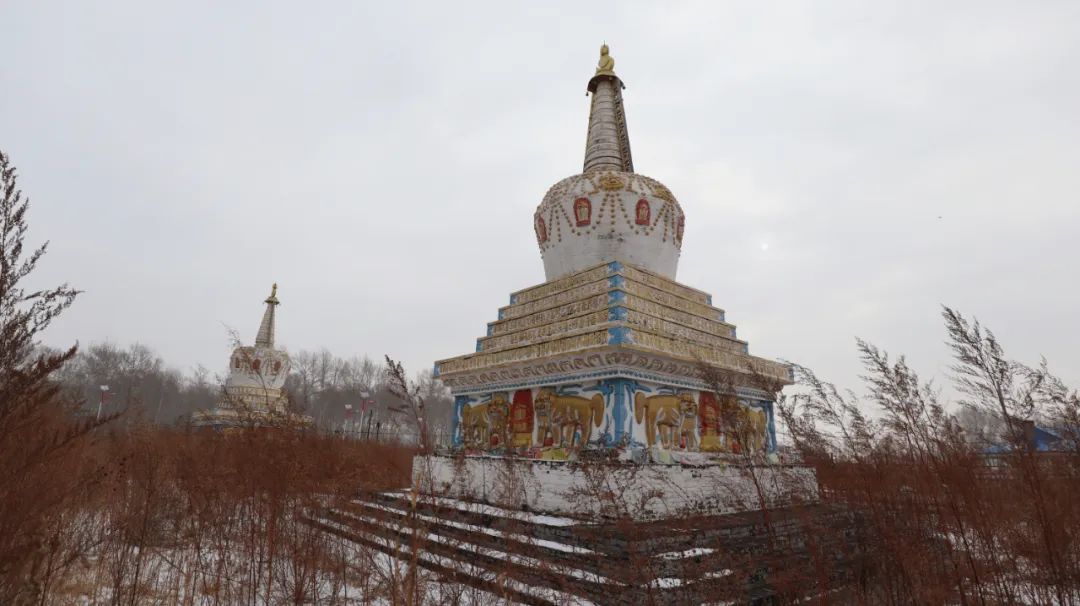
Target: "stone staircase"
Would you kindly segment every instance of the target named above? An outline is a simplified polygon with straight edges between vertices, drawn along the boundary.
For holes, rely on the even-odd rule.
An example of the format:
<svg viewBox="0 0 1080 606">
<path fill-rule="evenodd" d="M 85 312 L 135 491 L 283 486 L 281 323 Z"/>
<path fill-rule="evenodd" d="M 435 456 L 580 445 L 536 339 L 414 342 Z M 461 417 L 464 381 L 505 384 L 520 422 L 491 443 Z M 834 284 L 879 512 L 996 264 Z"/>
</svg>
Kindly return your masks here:
<svg viewBox="0 0 1080 606">
<path fill-rule="evenodd" d="M 844 517 L 815 507 L 770 511 L 771 539 L 760 512 L 653 522 L 597 522 L 561 516 L 535 514 L 447 498 L 421 497 L 414 503 L 408 493 L 383 493 L 360 498 L 313 514 L 308 521 L 325 531 L 407 561 L 415 555 L 418 564 L 445 579 L 488 591 L 511 601 L 527 604 L 769 604 L 773 593 L 770 582 L 789 572 L 806 570 L 814 523 L 844 523 Z M 826 546 L 831 554 L 841 553 L 835 546 Z"/>
</svg>

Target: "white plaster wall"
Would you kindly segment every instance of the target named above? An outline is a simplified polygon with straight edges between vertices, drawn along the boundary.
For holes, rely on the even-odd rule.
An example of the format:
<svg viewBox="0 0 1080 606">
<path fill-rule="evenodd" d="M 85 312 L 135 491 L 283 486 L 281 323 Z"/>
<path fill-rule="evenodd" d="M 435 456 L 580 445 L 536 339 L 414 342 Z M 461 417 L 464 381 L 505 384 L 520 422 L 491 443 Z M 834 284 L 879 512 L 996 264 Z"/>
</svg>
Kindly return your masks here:
<svg viewBox="0 0 1080 606">
<path fill-rule="evenodd" d="M 646 465 L 579 464 L 490 457 L 419 456 L 414 458 L 412 478 L 414 488 L 423 493 L 478 501 L 516 509 L 528 507 L 529 511 L 588 517 L 628 515 L 635 519 L 644 520 L 703 514 L 722 514 L 761 509 L 763 500 L 769 508 L 798 502 L 816 501 L 818 497 L 816 476 L 811 468 L 769 465 L 746 467 L 714 465 L 701 467 Z"/>
</svg>

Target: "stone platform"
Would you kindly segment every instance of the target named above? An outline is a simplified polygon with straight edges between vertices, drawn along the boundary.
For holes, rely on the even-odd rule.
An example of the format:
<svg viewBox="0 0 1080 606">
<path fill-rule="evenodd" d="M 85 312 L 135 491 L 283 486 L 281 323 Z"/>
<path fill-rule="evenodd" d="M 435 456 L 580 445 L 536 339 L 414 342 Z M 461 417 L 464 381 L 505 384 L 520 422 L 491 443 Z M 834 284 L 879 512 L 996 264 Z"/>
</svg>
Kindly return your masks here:
<svg viewBox="0 0 1080 606">
<path fill-rule="evenodd" d="M 406 491 L 363 496 L 311 514 L 308 522 L 322 530 L 436 573 L 442 581 L 462 584 L 496 594 L 510 603 L 539 604 L 769 604 L 780 586 L 790 595 L 792 575 L 801 575 L 824 551 L 835 564 L 828 572 L 831 597 L 838 597 L 850 551 L 843 544 L 820 544 L 816 536 L 843 536 L 832 529 L 849 527 L 851 516 L 816 504 L 771 509 L 766 518 L 760 511 L 644 522 L 627 520 L 589 521 L 575 517 L 541 514 L 451 498 L 424 496 Z M 801 598 L 811 599 L 820 591 L 812 586 L 795 586 Z"/>
<path fill-rule="evenodd" d="M 721 515 L 817 501 L 816 477 L 810 468 L 796 466 L 705 463 L 697 466 L 640 464 L 629 462 L 598 462 L 594 463 L 528 460 L 505 456 L 415 456 L 412 470 L 413 488 L 419 493 L 486 503 L 517 510 L 565 515 L 588 521 L 627 518 L 641 521 L 669 519 L 700 515 Z"/>
</svg>

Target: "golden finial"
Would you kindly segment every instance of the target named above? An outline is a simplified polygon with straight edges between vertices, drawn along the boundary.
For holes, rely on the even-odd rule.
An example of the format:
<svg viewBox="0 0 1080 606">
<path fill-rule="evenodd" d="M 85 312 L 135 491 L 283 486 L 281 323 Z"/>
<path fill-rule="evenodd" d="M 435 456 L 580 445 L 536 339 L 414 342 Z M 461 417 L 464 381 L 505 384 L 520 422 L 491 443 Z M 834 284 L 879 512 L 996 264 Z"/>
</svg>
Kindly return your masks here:
<svg viewBox="0 0 1080 606">
<path fill-rule="evenodd" d="M 600 53 L 600 58 L 595 75 L 607 75 L 614 76 L 614 59 L 609 54 L 609 48 L 606 42 L 601 46 Z"/>
<path fill-rule="evenodd" d="M 272 290 L 270 295 L 265 302 L 271 304 L 278 304 L 278 301 L 276 295 L 277 290 L 278 286 L 276 282 L 272 286 Z"/>
</svg>

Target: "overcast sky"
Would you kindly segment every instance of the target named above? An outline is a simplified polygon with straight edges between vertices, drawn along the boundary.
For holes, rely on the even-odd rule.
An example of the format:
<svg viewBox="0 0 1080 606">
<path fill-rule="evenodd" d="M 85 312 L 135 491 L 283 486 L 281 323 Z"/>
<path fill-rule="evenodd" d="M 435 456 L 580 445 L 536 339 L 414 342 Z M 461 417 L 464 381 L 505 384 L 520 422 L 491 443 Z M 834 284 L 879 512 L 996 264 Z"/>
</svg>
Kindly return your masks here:
<svg viewBox="0 0 1080 606">
<path fill-rule="evenodd" d="M 278 341 L 291 350 L 325 347 L 341 355 L 390 353 L 414 371 L 442 358 L 470 352 L 510 293 L 544 281 L 530 216 L 549 186 L 581 169 L 588 105 L 585 88 L 605 39 L 627 88 L 624 95 L 636 170 L 668 184 L 688 215 L 678 281 L 711 292 L 755 354 L 797 361 L 846 386 L 860 374 L 853 341 L 857 335 L 908 358 L 925 376 L 942 378 L 948 361 L 938 307 L 952 305 L 992 326 L 1014 356 L 1036 363 L 1041 354 L 1074 386 L 1080 382 L 1080 259 L 1080 2 L 717 2 L 671 3 L 149 2 L 6 2 L 0 12 L 0 146 L 10 155 L 32 200 L 31 238 L 52 241 L 37 278 L 42 286 L 65 280 L 86 291 L 46 336 L 50 344 L 142 341 L 178 368 L 224 371 L 229 351 L 226 325 L 252 341 L 271 282 L 280 283 Z"/>
</svg>

